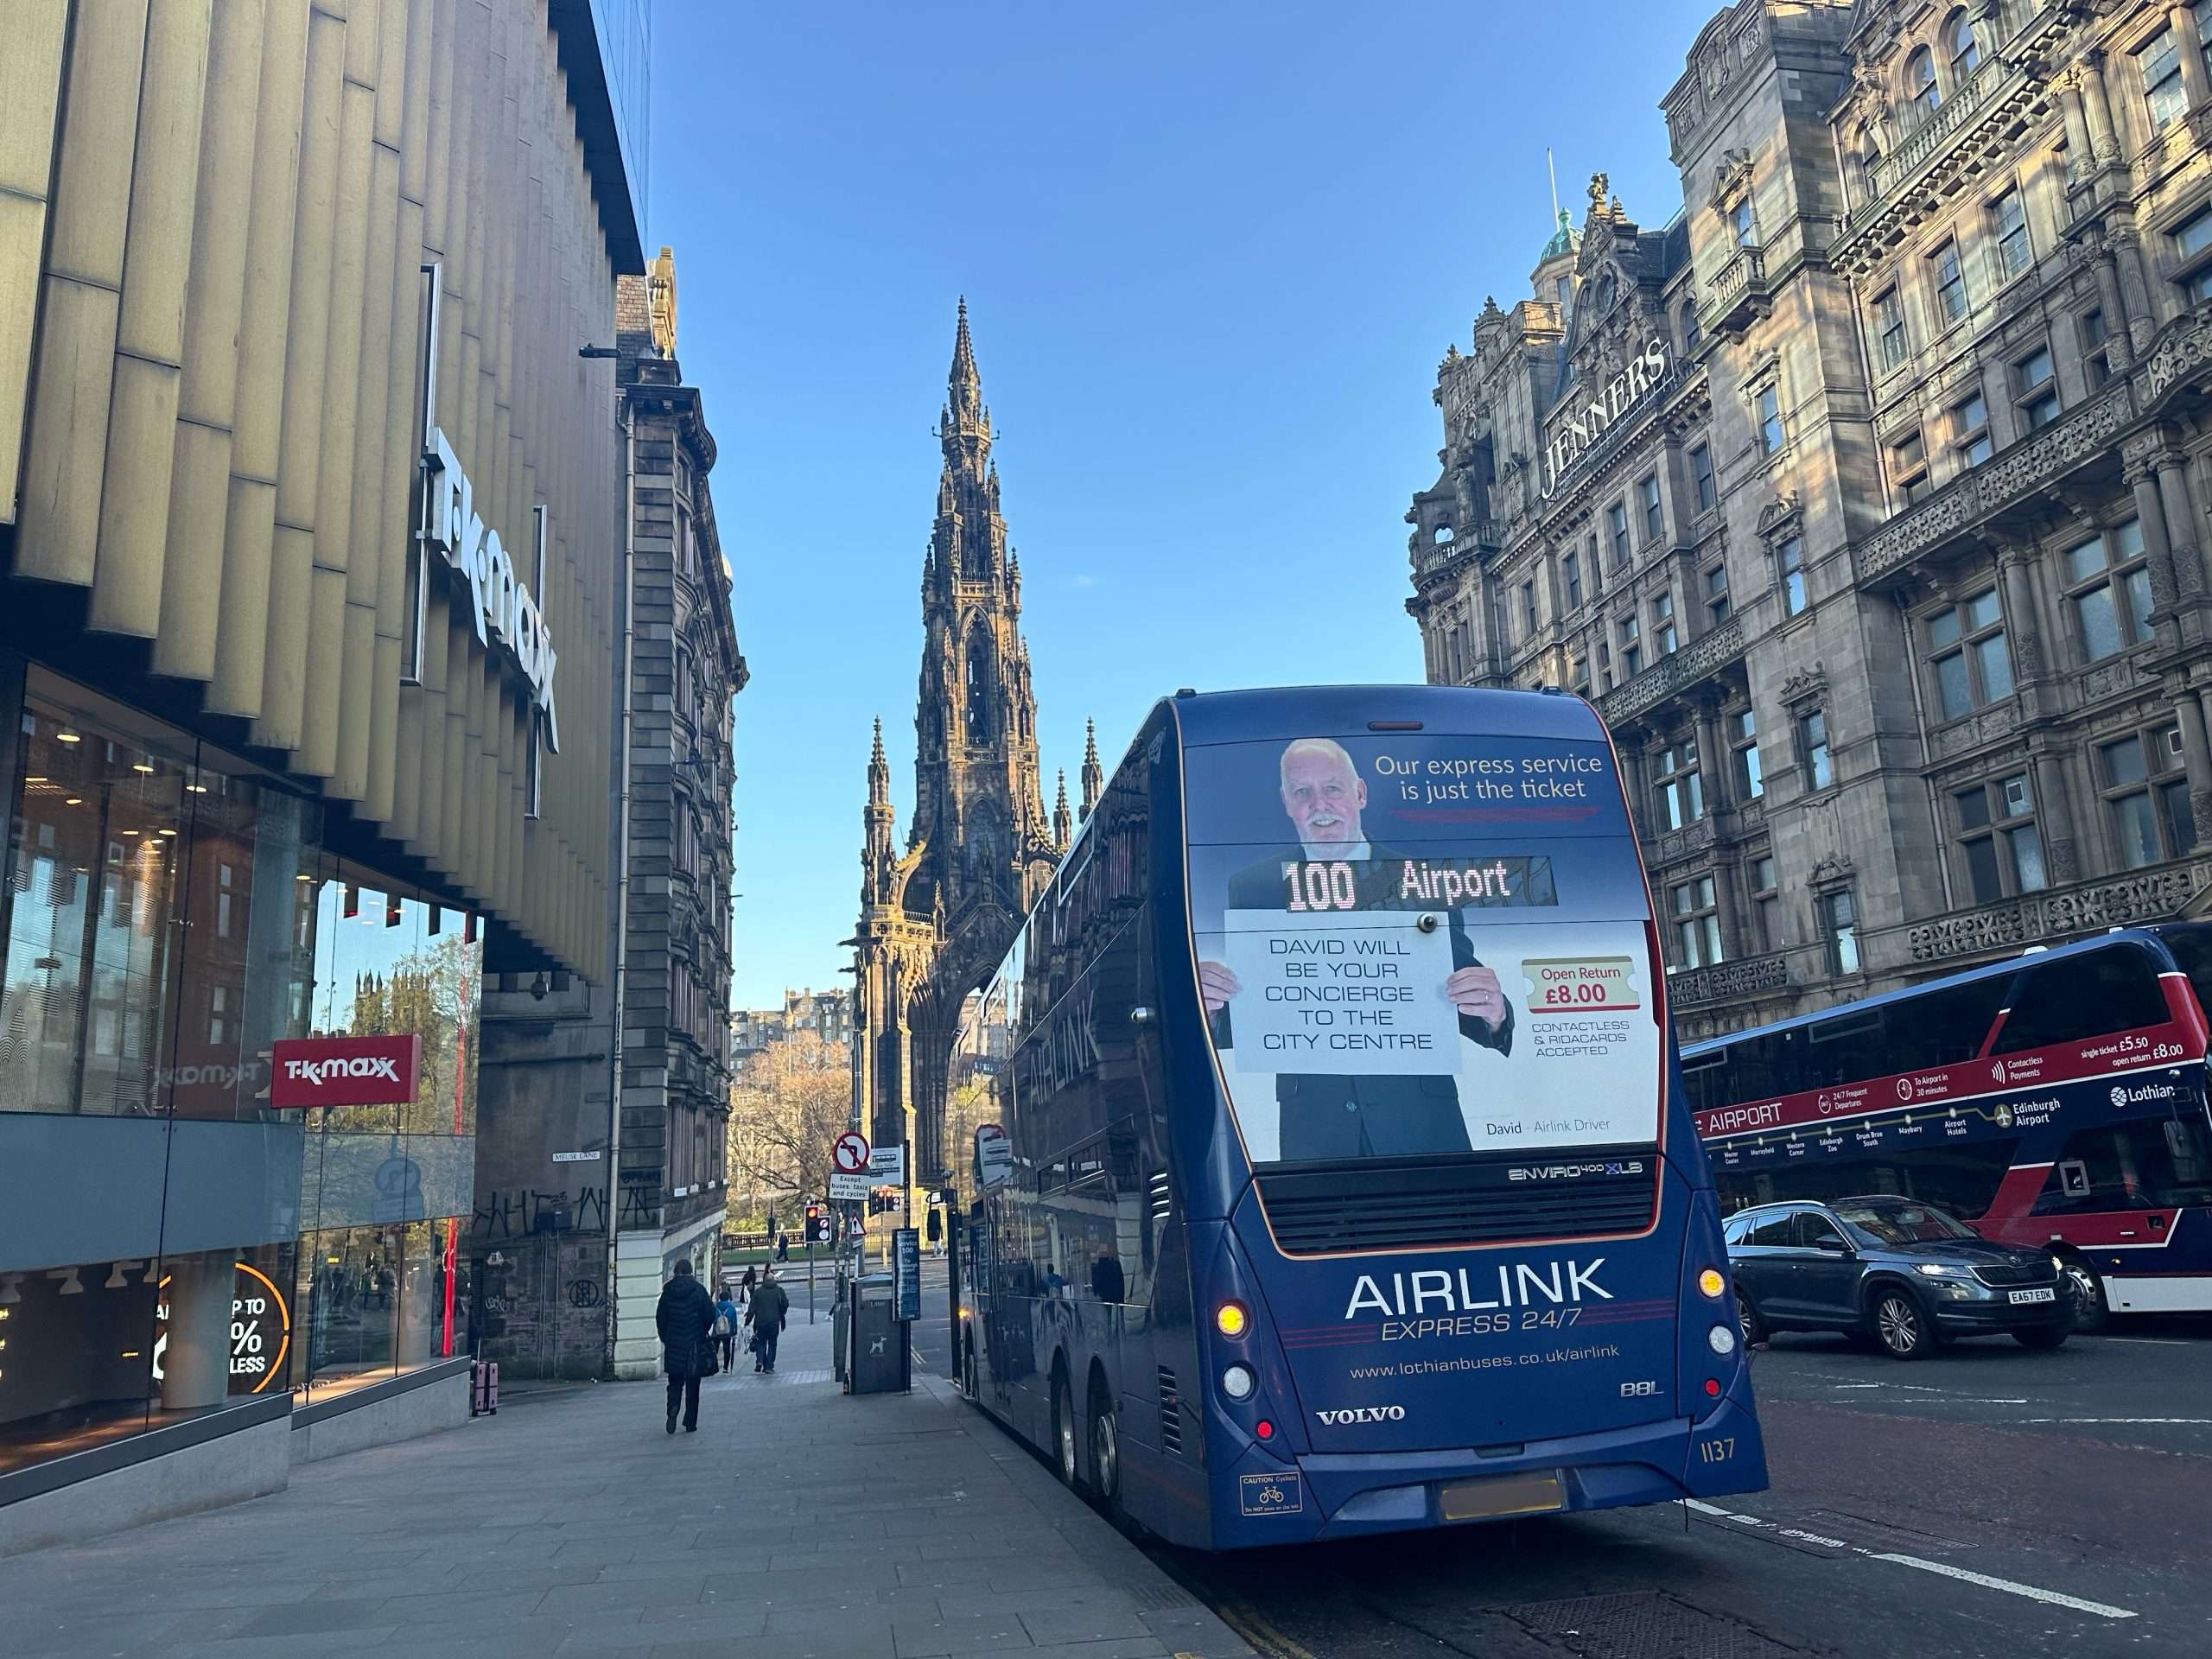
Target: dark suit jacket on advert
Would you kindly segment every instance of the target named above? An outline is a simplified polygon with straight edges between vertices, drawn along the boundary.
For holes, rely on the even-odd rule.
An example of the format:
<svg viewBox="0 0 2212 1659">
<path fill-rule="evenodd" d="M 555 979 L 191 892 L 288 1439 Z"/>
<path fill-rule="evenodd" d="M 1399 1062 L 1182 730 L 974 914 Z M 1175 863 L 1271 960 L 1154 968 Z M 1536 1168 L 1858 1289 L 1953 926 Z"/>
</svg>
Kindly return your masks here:
<svg viewBox="0 0 2212 1659">
<path fill-rule="evenodd" d="M 679 1380 L 709 1374 L 709 1339 L 715 1317 L 715 1303 L 703 1284 L 694 1275 L 680 1275 L 671 1280 L 662 1291 L 656 1310 L 657 1331 L 664 1350 L 666 1373 L 671 1378 Z"/>
<path fill-rule="evenodd" d="M 1304 1074 L 1278 1073 L 1275 1093 L 1281 1109 L 1280 1156 L 1286 1160 L 1411 1154 L 1471 1149 L 1453 1076 Z M 1228 909 L 1287 909 L 1288 894 L 1281 866 L 1287 861 L 1316 862 L 1295 845 L 1238 872 L 1230 883 Z M 1369 859 L 1358 870 L 1357 911 L 1437 911 L 1434 902 L 1398 897 L 1404 855 L 1370 843 Z M 1458 1022 L 1463 1037 L 1503 1055 L 1510 1052 L 1516 1016 L 1510 998 L 1499 1023 L 1461 1014 Z M 1482 965 L 1465 930 L 1460 911 L 1447 912 L 1453 969 Z M 1229 1008 L 1216 1016 L 1217 1040 L 1230 1044 Z"/>
</svg>

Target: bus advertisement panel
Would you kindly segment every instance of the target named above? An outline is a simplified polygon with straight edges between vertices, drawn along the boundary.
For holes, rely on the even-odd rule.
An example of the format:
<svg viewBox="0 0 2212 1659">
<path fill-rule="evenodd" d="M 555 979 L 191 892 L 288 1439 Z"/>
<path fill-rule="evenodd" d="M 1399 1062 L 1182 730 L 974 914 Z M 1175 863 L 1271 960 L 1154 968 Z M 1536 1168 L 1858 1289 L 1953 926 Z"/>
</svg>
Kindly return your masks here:
<svg viewBox="0 0 2212 1659">
<path fill-rule="evenodd" d="M 1709 1303 L 1683 1306 L 1686 1228 L 1707 1264 L 1718 1261 L 1717 1213 L 1665 1160 L 1669 1044 L 1654 959 L 1649 895 L 1610 747 L 1593 722 L 1580 741 L 1506 731 L 1272 737 L 1191 749 L 1186 802 L 1191 919 L 1198 988 L 1225 1103 L 1253 1179 L 1233 1210 L 1220 1259 L 1268 1308 L 1307 1448 L 1331 1459 L 1324 1508 L 1358 1480 L 1338 1459 L 1668 1425 L 1677 1438 L 1736 1378 L 1735 1357 L 1708 1347 Z M 1626 1502 L 1681 1495 L 1678 1455 L 1670 1475 Z M 1747 1435 L 1744 1482 L 1761 1483 Z"/>
</svg>

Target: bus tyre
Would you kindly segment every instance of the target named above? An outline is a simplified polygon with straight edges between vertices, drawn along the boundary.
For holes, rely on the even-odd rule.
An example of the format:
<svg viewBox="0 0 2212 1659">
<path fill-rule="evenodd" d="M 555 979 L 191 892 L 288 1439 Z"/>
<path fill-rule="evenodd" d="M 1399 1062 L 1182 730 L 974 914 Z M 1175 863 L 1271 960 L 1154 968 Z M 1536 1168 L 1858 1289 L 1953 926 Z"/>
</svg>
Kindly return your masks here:
<svg viewBox="0 0 2212 1659">
<path fill-rule="evenodd" d="M 1095 1493 L 1109 1514 L 1118 1516 L 1121 1513 L 1117 1420 L 1110 1403 L 1094 1395 L 1089 1422 L 1091 1476 Z"/>
<path fill-rule="evenodd" d="M 1887 1286 L 1878 1288 L 1871 1300 L 1871 1319 L 1874 1338 L 1882 1351 L 1893 1359 L 1906 1361 L 1923 1358 L 1936 1345 L 1933 1324 L 1912 1294 L 1901 1287 Z"/>
<path fill-rule="evenodd" d="M 1741 1338 L 1744 1348 L 1748 1351 L 1764 1341 L 1767 1334 L 1763 1323 L 1755 1307 L 1746 1294 L 1738 1287 L 1736 1293 L 1737 1309 Z"/>
<path fill-rule="evenodd" d="M 2084 1257 L 2071 1255 L 2063 1257 L 2063 1282 L 2070 1295 L 2073 1314 L 2073 1329 L 2091 1333 L 2102 1329 L 2108 1320 L 2109 1311 L 2099 1277 Z"/>
<path fill-rule="evenodd" d="M 1065 1372 L 1056 1368 L 1052 1386 L 1052 1407 L 1055 1465 L 1062 1481 L 1071 1490 L 1080 1491 L 1083 1488 L 1079 1432 Z"/>
</svg>

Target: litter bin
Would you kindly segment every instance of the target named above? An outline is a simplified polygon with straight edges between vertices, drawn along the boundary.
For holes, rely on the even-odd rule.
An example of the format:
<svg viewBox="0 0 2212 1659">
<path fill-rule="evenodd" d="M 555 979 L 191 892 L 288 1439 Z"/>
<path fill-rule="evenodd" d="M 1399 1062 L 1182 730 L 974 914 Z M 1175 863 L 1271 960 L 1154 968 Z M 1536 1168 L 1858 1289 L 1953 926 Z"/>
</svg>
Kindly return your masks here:
<svg viewBox="0 0 2212 1659">
<path fill-rule="evenodd" d="M 860 1275 L 855 1280 L 849 1304 L 847 1383 L 849 1393 L 901 1392 L 910 1389 L 910 1327 L 894 1318 L 893 1276 L 887 1272 Z"/>
</svg>

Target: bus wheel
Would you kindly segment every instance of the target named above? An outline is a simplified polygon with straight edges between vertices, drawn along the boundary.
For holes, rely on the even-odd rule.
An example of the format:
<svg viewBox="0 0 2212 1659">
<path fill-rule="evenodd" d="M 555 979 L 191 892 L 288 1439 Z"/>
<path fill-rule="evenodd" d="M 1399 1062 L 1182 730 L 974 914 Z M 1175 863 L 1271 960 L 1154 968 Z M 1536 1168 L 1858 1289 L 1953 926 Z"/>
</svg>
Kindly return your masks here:
<svg viewBox="0 0 2212 1659">
<path fill-rule="evenodd" d="M 1120 1495 L 1117 1418 L 1110 1404 L 1094 1400 L 1090 1432 L 1092 1478 L 1096 1493 L 1110 1514 L 1120 1513 Z"/>
<path fill-rule="evenodd" d="M 2071 1255 L 2063 1257 L 2063 1278 L 2072 1299 L 2075 1330 L 2092 1333 L 2104 1327 L 2110 1313 L 2098 1276 L 2084 1258 Z"/>
<path fill-rule="evenodd" d="M 1056 1369 L 1052 1381 L 1052 1404 L 1056 1463 L 1062 1481 L 1072 1490 L 1080 1491 L 1083 1484 L 1077 1429 L 1065 1372 Z"/>
<path fill-rule="evenodd" d="M 976 1403 L 978 1396 L 976 1363 L 972 1343 L 963 1343 L 963 1393 L 970 1403 Z"/>
<path fill-rule="evenodd" d="M 1876 1292 L 1871 1310 L 1875 1338 L 1884 1351 L 1897 1360 L 1913 1360 L 1923 1357 L 1934 1345 L 1932 1325 L 1913 1295 L 1902 1288 L 1886 1287 Z"/>
</svg>

